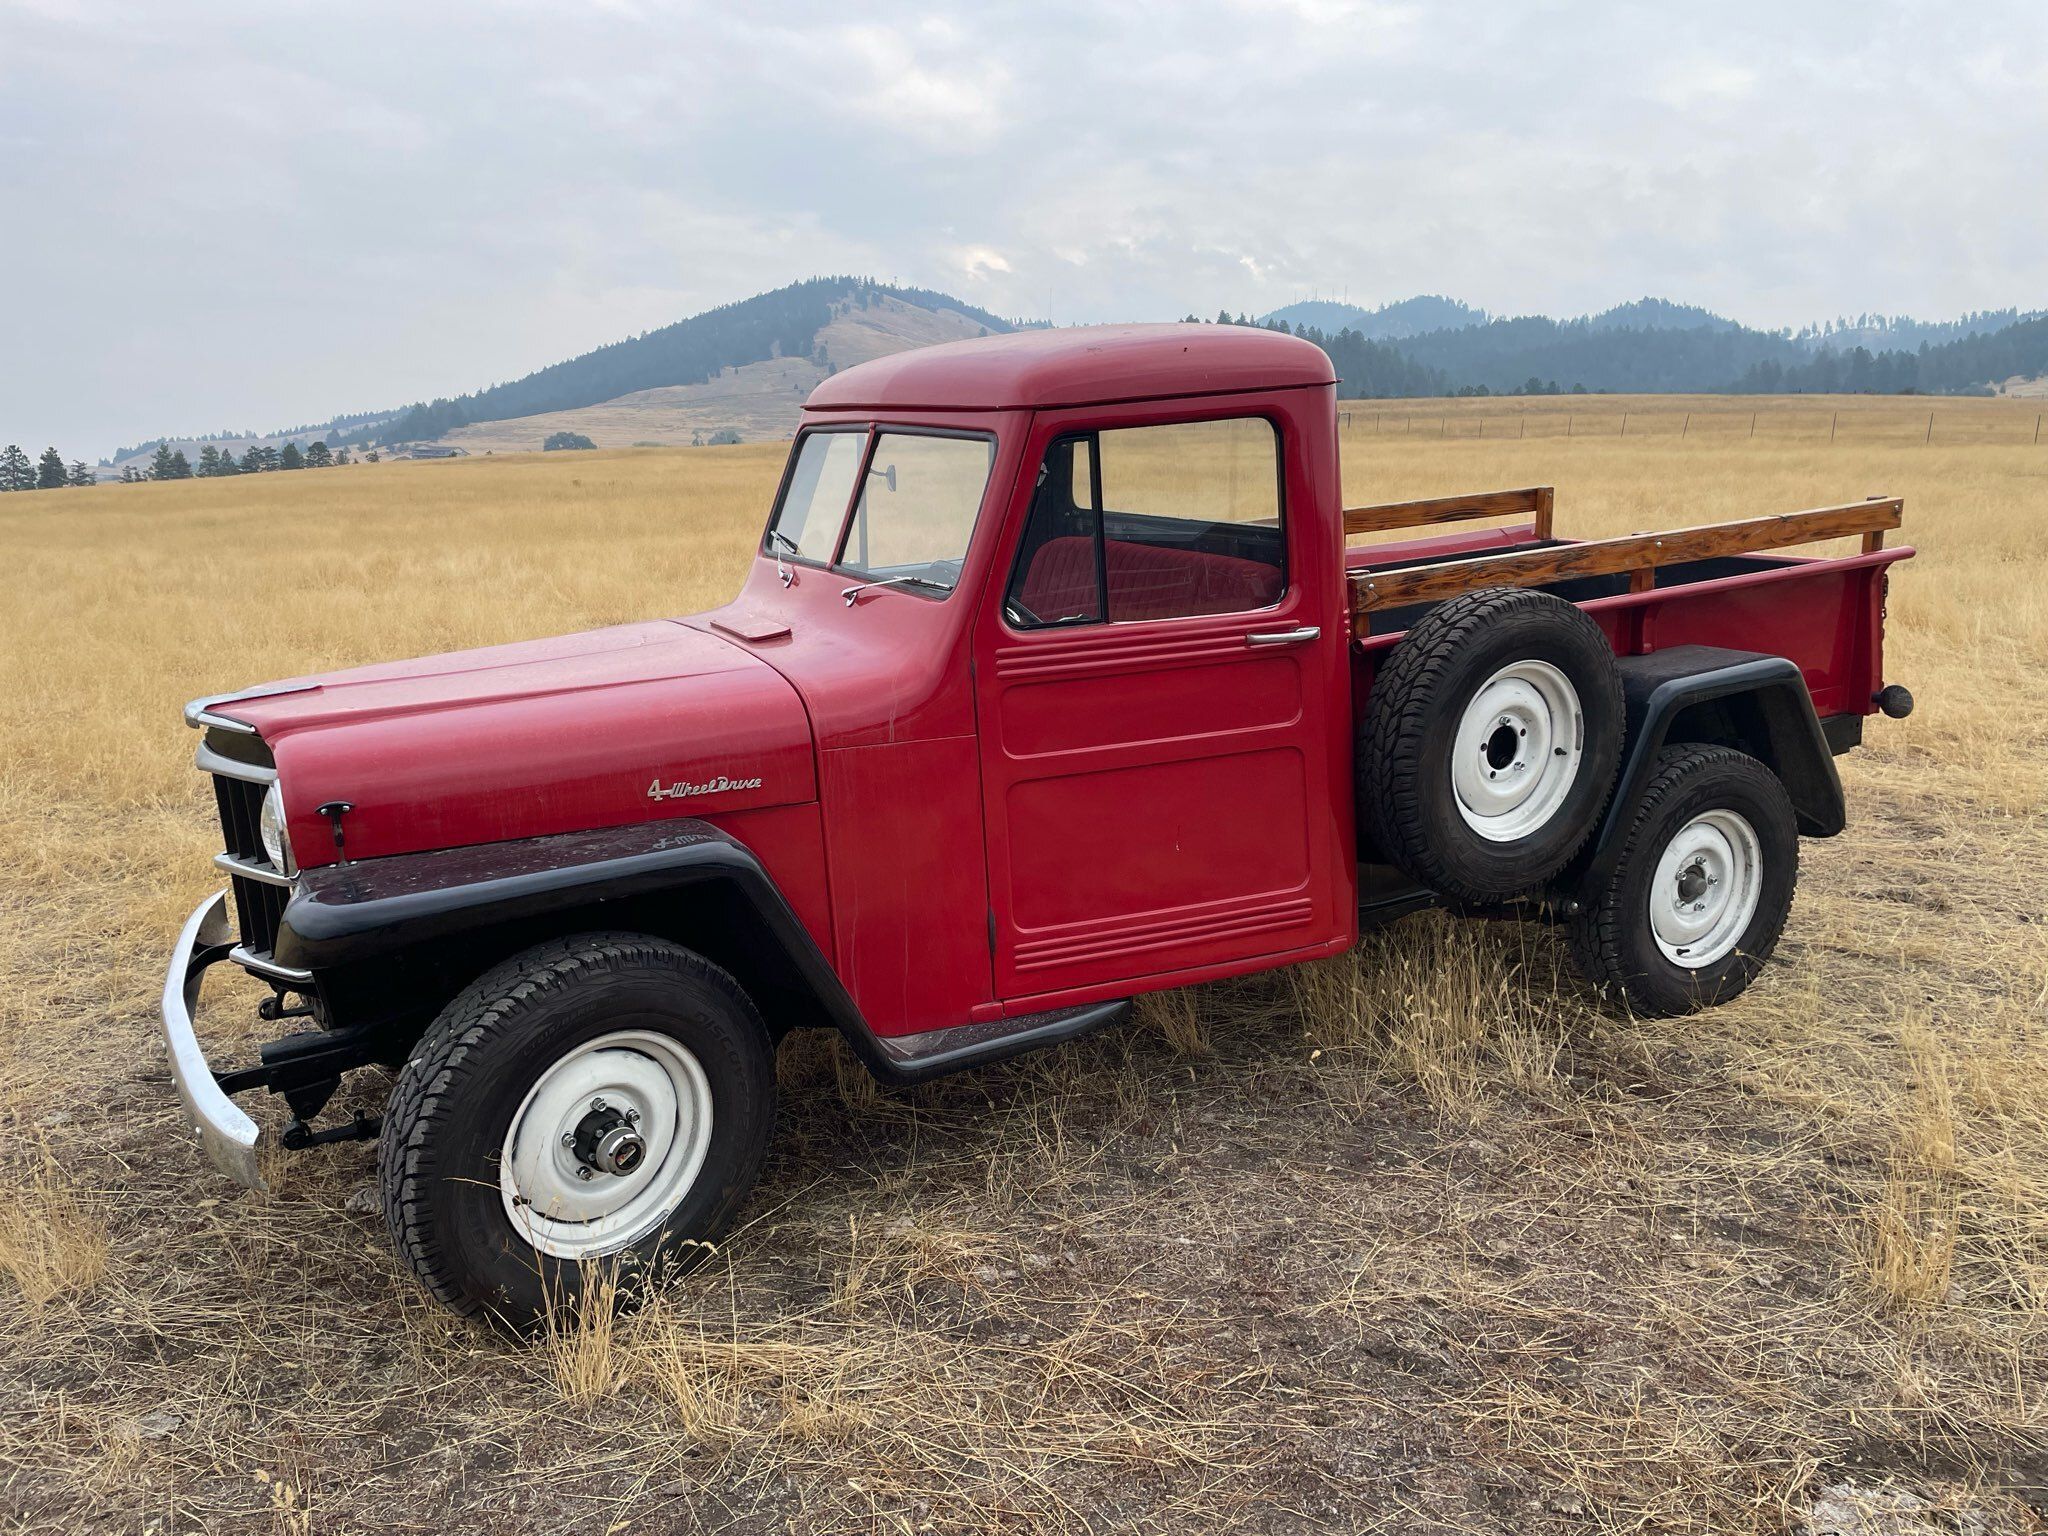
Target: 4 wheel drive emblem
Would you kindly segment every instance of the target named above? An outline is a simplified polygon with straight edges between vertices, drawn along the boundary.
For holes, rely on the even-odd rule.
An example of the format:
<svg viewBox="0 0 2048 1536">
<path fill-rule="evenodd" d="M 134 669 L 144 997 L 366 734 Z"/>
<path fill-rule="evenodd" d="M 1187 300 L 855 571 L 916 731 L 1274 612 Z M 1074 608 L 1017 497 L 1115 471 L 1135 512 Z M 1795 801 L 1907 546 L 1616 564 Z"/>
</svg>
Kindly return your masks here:
<svg viewBox="0 0 2048 1536">
<path fill-rule="evenodd" d="M 679 781 L 665 786 L 658 778 L 651 783 L 646 796 L 653 800 L 677 799 L 719 792 L 758 789 L 763 785 L 760 777 L 736 778 L 721 776 L 699 783 Z"/>
</svg>

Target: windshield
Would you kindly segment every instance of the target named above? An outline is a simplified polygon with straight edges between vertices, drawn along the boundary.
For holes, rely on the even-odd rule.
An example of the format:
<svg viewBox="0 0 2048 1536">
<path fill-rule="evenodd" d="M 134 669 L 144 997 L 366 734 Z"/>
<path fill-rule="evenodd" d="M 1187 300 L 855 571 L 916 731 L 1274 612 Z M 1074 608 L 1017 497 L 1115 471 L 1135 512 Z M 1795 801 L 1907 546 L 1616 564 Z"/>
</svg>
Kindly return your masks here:
<svg viewBox="0 0 2048 1536">
<path fill-rule="evenodd" d="M 814 432 L 804 437 L 781 505 L 771 527 L 767 542 L 772 549 L 823 565 L 830 563 L 866 443 L 865 432 Z"/>
<path fill-rule="evenodd" d="M 879 433 L 838 568 L 874 578 L 914 578 L 917 586 L 954 587 L 992 464 L 993 443 L 981 438 L 937 437 L 884 432 Z"/>
<path fill-rule="evenodd" d="M 914 592 L 949 593 L 956 584 L 993 462 L 994 441 L 981 436 L 943 436 L 884 430 L 875 433 L 865 477 L 859 473 L 868 433 L 816 431 L 803 437 L 784 497 L 764 542 L 767 553 L 794 557 L 878 581 L 893 581 Z"/>
</svg>

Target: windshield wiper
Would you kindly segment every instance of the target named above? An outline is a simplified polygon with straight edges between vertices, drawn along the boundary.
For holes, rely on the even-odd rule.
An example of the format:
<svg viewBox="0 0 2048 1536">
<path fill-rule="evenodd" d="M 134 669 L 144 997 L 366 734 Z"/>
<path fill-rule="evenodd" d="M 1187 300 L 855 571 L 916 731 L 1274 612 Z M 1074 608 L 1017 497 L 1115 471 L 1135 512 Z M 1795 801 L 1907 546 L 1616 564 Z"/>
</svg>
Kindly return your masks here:
<svg viewBox="0 0 2048 1536">
<path fill-rule="evenodd" d="M 778 576 L 785 588 L 793 584 L 794 574 L 783 561 L 781 550 L 786 549 L 791 556 L 800 556 L 801 552 L 797 543 L 779 529 L 772 526 L 767 529 L 766 539 L 771 549 L 774 549 Z"/>
<path fill-rule="evenodd" d="M 848 607 L 853 606 L 861 593 L 880 588 L 900 585 L 913 586 L 944 593 L 953 590 L 950 586 L 919 575 L 901 575 L 893 577 L 867 582 L 844 588 L 841 595 Z"/>
</svg>

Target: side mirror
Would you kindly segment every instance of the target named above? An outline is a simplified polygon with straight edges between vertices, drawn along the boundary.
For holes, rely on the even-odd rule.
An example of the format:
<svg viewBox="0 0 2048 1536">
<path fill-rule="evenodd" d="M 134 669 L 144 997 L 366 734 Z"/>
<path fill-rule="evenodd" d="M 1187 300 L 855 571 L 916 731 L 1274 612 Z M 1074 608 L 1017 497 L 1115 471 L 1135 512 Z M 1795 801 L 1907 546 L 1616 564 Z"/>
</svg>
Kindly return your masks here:
<svg viewBox="0 0 2048 1536">
<path fill-rule="evenodd" d="M 884 468 L 870 468 L 869 475 L 882 477 L 893 494 L 897 489 L 897 470 L 893 462 Z"/>
</svg>

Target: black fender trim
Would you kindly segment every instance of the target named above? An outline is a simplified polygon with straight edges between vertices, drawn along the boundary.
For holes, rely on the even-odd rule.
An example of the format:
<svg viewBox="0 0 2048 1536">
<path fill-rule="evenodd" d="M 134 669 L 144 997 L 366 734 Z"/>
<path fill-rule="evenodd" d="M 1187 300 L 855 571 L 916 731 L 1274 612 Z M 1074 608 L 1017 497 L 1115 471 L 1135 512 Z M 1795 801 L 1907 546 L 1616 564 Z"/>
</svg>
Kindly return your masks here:
<svg viewBox="0 0 2048 1536">
<path fill-rule="evenodd" d="M 1669 742 L 1701 741 L 1733 746 L 1764 762 L 1778 775 L 1792 802 L 1801 836 L 1832 837 L 1846 826 L 1846 805 L 1831 746 L 1798 666 L 1781 656 L 1704 646 L 1681 646 L 1619 661 L 1626 717 L 1623 758 L 1617 784 L 1591 845 L 1584 873 L 1598 878 L 1609 874 L 1659 753 Z"/>
<path fill-rule="evenodd" d="M 906 1085 L 1073 1037 L 1123 1015 L 1130 1005 L 1122 1001 L 892 1037 L 876 1036 L 812 937 L 752 851 L 729 833 L 701 820 L 685 819 L 332 864 L 306 871 L 283 914 L 273 956 L 281 963 L 318 973 L 385 959 L 478 932 L 713 883 L 724 899 L 741 907 L 786 980 L 807 995 L 821 1021 L 837 1029 L 879 1080 Z"/>
</svg>

